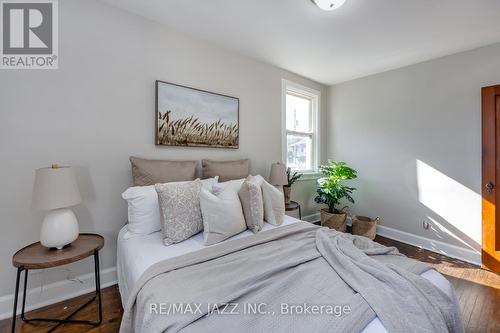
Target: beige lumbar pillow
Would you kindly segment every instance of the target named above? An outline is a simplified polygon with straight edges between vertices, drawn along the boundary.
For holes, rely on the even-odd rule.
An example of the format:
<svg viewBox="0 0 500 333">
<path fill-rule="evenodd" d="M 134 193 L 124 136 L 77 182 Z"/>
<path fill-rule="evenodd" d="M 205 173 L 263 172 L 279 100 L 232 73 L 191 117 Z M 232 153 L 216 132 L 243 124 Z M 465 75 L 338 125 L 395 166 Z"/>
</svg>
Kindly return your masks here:
<svg viewBox="0 0 500 333">
<path fill-rule="evenodd" d="M 261 187 L 257 181 L 253 179 L 249 176 L 243 183 L 240 188 L 238 192 L 242 207 L 247 227 L 255 233 L 259 232 L 263 228 L 264 222 L 264 216 L 263 199 L 262 194 Z"/>
<path fill-rule="evenodd" d="M 259 184 L 262 191 L 263 202 L 264 216 L 264 220 L 273 225 L 279 226 L 283 223 L 284 219 L 285 211 L 284 196 L 282 192 L 272 185 L 267 182 L 262 176 L 258 175 L 256 176 L 251 176 L 251 178 L 255 183 Z"/>
<path fill-rule="evenodd" d="M 237 179 L 246 178 L 249 174 L 249 160 L 245 159 L 232 161 L 217 161 L 202 159 L 202 170 L 203 178 L 209 178 L 219 176 L 219 181 L 223 182 Z"/>
<path fill-rule="evenodd" d="M 222 241 L 232 236 L 242 232 L 247 228 L 238 194 L 232 187 L 226 187 L 220 194 L 215 195 L 204 189 L 201 190 L 200 197 L 200 203 L 203 220 L 204 232 L 203 231 L 205 245 L 211 245 Z"/>
<path fill-rule="evenodd" d="M 195 161 L 180 161 L 158 160 L 150 160 L 134 157 L 130 157 L 130 160 L 132 168 L 132 173 L 134 186 L 143 186 L 154 185 L 158 183 L 162 183 L 182 181 L 191 181 L 195 179 L 196 166 L 197 162 Z"/>
<path fill-rule="evenodd" d="M 183 182 L 160 184 L 156 184 L 155 188 L 158 194 L 158 199 L 160 210 L 160 217 L 163 236 L 165 245 L 169 245 L 183 241 L 198 233 L 203 230 L 203 224 L 200 203 L 200 194 L 202 187 L 202 182 L 198 179 L 190 182 Z"/>
</svg>

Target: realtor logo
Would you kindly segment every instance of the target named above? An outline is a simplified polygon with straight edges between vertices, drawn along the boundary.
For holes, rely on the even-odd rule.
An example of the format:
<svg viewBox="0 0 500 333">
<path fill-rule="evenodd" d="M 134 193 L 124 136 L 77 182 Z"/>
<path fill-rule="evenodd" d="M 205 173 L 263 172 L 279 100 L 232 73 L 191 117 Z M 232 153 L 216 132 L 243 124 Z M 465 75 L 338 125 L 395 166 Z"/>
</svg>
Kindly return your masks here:
<svg viewBox="0 0 500 333">
<path fill-rule="evenodd" d="M 1 57 L 0 68 L 5 69 L 57 69 L 58 65 L 58 15 L 57 0 L 36 0 L 26 1 L 0 0 L 1 38 Z"/>
</svg>

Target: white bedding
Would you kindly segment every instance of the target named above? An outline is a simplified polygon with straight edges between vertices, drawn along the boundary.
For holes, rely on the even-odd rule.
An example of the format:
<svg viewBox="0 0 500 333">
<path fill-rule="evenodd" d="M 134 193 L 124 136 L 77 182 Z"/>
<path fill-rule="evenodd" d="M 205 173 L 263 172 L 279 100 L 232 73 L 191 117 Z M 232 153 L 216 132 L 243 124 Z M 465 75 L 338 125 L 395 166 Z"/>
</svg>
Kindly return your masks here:
<svg viewBox="0 0 500 333">
<path fill-rule="evenodd" d="M 183 242 L 167 246 L 164 245 L 161 238 L 161 232 L 157 232 L 149 235 L 141 235 L 126 239 L 124 236 L 127 231 L 127 226 L 123 226 L 118 236 L 117 253 L 117 272 L 120 292 L 122 300 L 122 304 L 126 304 L 130 292 L 136 282 L 147 268 L 160 261 L 205 248 L 202 232 Z M 451 296 L 453 292 L 451 285 L 441 274 L 434 270 L 429 270 L 421 275 L 427 279 L 446 293 Z M 363 331 L 363 333 L 378 333 L 387 332 L 379 319 L 375 318 Z M 227 240 L 236 239 L 249 236 L 253 234 L 249 229 Z M 299 222 L 299 220 L 286 215 L 283 225 Z M 272 224 L 265 223 L 263 231 L 275 228 Z"/>
</svg>

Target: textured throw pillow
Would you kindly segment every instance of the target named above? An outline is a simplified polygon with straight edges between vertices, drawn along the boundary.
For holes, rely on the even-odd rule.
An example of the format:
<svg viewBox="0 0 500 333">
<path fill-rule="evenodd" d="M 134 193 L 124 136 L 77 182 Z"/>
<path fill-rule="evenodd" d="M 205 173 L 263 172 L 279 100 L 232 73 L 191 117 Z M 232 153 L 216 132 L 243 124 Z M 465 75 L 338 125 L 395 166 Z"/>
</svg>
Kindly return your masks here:
<svg viewBox="0 0 500 333">
<path fill-rule="evenodd" d="M 247 228 L 243 214 L 241 204 L 237 192 L 230 187 L 227 187 L 217 196 L 204 189 L 201 190 L 200 199 L 200 203 L 203 220 L 204 236 L 205 245 L 211 245 L 222 241 L 232 236 L 242 232 Z"/>
<path fill-rule="evenodd" d="M 282 224 L 284 220 L 285 210 L 284 197 L 283 193 L 274 186 L 270 184 L 261 176 L 257 175 L 258 176 L 252 176 L 251 179 L 260 185 L 262 192 L 264 212 L 264 220 L 271 224 L 278 226 Z"/>
<path fill-rule="evenodd" d="M 135 235 L 146 235 L 161 230 L 160 211 L 158 200 L 158 195 L 153 184 L 150 186 L 136 186 L 128 188 L 125 192 L 122 193 L 122 198 L 126 200 L 128 204 L 128 230 L 124 237 L 129 238 Z M 217 184 L 217 177 L 213 178 L 202 180 L 202 187 L 210 191 L 214 185 Z"/>
<path fill-rule="evenodd" d="M 130 161 L 132 166 L 133 186 L 144 186 L 153 185 L 159 183 L 163 183 L 181 181 L 190 181 L 195 179 L 197 161 L 179 161 L 157 160 L 150 160 L 133 157 L 130 157 Z M 212 177 L 204 177 L 208 179 Z"/>
<path fill-rule="evenodd" d="M 222 182 L 238 179 L 245 178 L 249 175 L 249 160 L 245 159 L 232 161 L 215 161 L 203 159 L 202 162 L 202 171 L 203 175 L 202 178 L 209 178 L 219 176 L 219 180 Z"/>
<path fill-rule="evenodd" d="M 239 191 L 239 196 L 243 210 L 244 215 L 247 227 L 255 233 L 259 232 L 263 227 L 264 223 L 263 218 L 264 218 L 263 201 L 262 192 L 259 183 L 250 177 L 244 181 Z"/>
<path fill-rule="evenodd" d="M 158 195 L 160 210 L 160 214 L 164 243 L 165 245 L 169 245 L 183 241 L 198 233 L 203 230 L 203 224 L 200 206 L 200 193 L 202 186 L 201 180 L 197 180 L 185 183 L 172 183 L 160 184 L 154 185 Z"/>
</svg>

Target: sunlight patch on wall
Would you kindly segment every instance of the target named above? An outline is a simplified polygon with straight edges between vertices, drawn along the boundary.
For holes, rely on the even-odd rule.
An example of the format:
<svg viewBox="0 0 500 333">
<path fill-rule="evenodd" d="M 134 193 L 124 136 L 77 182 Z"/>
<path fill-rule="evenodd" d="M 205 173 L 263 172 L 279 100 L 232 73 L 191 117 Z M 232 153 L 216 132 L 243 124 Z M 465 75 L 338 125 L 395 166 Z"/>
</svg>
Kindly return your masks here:
<svg viewBox="0 0 500 333">
<path fill-rule="evenodd" d="M 439 222 L 434 219 L 431 219 L 434 224 L 439 226 L 440 231 L 448 234 L 465 244 L 474 245 L 461 237 L 460 233 L 464 234 L 478 244 L 481 244 L 481 229 L 477 227 L 477 220 L 481 218 L 481 196 L 477 193 L 420 160 L 416 161 L 418 193 L 418 198 L 421 203 L 445 220 L 447 222 Z M 461 232 L 453 230 L 456 229 Z"/>
<path fill-rule="evenodd" d="M 471 244 L 467 242 L 461 238 L 435 219 L 430 216 L 427 216 L 427 219 L 432 222 L 431 225 L 432 223 L 431 229 L 440 240 L 444 240 L 442 234 L 446 234 L 453 238 L 463 245 L 463 246 L 471 249 L 476 251 L 478 253 L 480 252 L 481 246 L 478 244 Z"/>
</svg>

